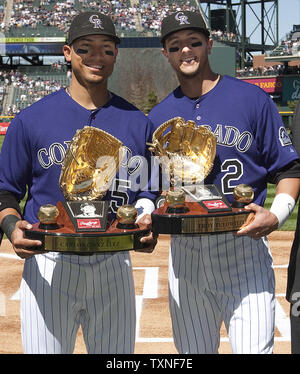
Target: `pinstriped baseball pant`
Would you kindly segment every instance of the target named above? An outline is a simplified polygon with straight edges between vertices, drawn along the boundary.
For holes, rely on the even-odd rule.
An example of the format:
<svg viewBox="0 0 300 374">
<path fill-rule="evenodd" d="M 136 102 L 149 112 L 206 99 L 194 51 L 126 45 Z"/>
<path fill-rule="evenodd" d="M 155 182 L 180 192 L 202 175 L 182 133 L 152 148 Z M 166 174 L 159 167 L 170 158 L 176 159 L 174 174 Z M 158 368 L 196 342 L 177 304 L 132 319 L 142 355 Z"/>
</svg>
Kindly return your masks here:
<svg viewBox="0 0 300 374">
<path fill-rule="evenodd" d="M 73 353 L 78 328 L 81 324 L 84 339 L 88 353 L 104 353 L 108 354 L 125 353 L 133 353 L 135 338 L 135 302 L 134 285 L 130 257 L 128 252 L 120 252 L 112 254 L 100 254 L 88 256 L 83 256 L 53 253 L 33 256 L 25 261 L 21 289 L 21 328 L 24 353 Z"/>
<path fill-rule="evenodd" d="M 172 236 L 169 264 L 169 300 L 175 346 L 179 353 L 217 353 L 220 342 L 220 328 L 223 321 L 227 330 L 233 353 L 273 353 L 275 310 L 275 282 L 273 266 L 273 262 L 266 239 L 255 240 L 245 236 L 241 237 L 234 236 L 231 232 L 211 235 Z"/>
</svg>

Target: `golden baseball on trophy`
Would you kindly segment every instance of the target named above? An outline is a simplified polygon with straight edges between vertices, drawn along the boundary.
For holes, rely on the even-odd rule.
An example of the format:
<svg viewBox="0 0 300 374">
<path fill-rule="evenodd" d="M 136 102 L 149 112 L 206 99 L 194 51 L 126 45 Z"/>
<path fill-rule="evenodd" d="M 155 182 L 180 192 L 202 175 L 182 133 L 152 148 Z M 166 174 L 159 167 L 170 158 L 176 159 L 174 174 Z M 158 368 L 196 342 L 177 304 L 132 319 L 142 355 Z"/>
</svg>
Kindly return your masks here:
<svg viewBox="0 0 300 374">
<path fill-rule="evenodd" d="M 57 207 L 51 204 L 45 204 L 47 205 L 42 205 L 39 210 L 38 215 L 39 221 L 43 224 L 52 224 L 57 222 L 58 214 L 59 216 L 59 211 Z"/>
<path fill-rule="evenodd" d="M 133 205 L 128 204 L 121 206 L 117 211 L 117 217 L 118 223 L 127 225 L 130 224 L 134 224 L 138 215 L 137 210 Z"/>
<path fill-rule="evenodd" d="M 185 199 L 185 192 L 181 189 L 178 189 L 174 190 L 169 190 L 166 194 L 166 202 L 167 206 L 171 207 L 175 207 L 179 206 L 184 205 Z"/>
<path fill-rule="evenodd" d="M 254 197 L 254 191 L 252 187 L 248 185 L 244 184 L 240 184 L 234 188 L 233 194 L 234 200 L 238 203 L 248 204 L 252 202 Z"/>
</svg>

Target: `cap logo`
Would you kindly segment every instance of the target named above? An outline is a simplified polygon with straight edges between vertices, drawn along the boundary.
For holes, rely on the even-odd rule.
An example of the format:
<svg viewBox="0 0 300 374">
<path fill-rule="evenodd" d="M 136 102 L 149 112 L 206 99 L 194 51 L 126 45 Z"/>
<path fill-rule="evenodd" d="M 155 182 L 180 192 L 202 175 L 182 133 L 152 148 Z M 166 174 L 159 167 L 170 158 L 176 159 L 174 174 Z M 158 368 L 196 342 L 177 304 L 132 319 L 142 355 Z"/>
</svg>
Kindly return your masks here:
<svg viewBox="0 0 300 374">
<path fill-rule="evenodd" d="M 188 17 L 182 12 L 180 12 L 175 15 L 175 19 L 180 22 L 180 25 L 184 25 L 185 24 L 189 25 L 191 23 L 188 21 Z"/>
<path fill-rule="evenodd" d="M 94 28 L 97 28 L 104 29 L 103 24 L 102 26 L 102 21 L 99 17 L 98 15 L 91 15 L 89 19 L 89 22 L 93 24 L 94 24 Z"/>
</svg>

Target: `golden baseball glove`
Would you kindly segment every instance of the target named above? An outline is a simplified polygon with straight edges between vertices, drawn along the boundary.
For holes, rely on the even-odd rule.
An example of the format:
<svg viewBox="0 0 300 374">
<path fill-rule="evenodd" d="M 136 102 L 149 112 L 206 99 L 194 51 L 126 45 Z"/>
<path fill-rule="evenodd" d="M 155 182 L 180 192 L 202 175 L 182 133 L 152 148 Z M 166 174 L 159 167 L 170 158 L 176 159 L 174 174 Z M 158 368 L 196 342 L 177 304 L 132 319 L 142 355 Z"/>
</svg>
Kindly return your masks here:
<svg viewBox="0 0 300 374">
<path fill-rule="evenodd" d="M 180 117 L 175 117 L 159 126 L 153 134 L 152 140 L 149 149 L 154 154 L 159 157 L 160 161 L 165 173 L 170 176 L 170 181 L 172 185 L 183 184 L 189 185 L 203 181 L 210 172 L 213 166 L 213 162 L 216 154 L 216 138 L 213 133 L 203 126 L 197 127 L 194 121 L 189 120 L 185 123 L 184 119 Z M 166 132 L 170 127 L 170 131 Z"/>
<path fill-rule="evenodd" d="M 125 155 L 125 148 L 119 140 L 105 131 L 90 126 L 86 126 L 82 129 L 77 131 L 70 144 L 67 150 L 60 175 L 59 185 L 67 201 L 68 200 L 91 200 L 100 199 L 104 197 L 114 177 L 118 171 L 121 163 Z"/>
</svg>

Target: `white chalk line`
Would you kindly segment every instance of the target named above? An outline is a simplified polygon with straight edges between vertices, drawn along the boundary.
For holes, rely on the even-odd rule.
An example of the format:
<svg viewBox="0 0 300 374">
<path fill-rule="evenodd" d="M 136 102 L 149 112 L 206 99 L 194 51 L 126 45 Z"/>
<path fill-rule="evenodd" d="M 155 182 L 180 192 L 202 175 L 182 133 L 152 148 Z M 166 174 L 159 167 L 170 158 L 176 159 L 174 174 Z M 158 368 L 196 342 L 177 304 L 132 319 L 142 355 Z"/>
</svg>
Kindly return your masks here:
<svg viewBox="0 0 300 374">
<path fill-rule="evenodd" d="M 142 312 L 144 299 L 154 299 L 158 298 L 158 279 L 159 267 L 133 267 L 133 270 L 144 270 L 145 272 L 143 291 L 142 295 L 136 295 L 136 311 L 137 315 L 136 338 L 136 342 L 145 343 L 157 343 L 161 342 L 172 343 L 174 338 L 159 338 L 141 337 L 139 336 L 140 326 L 140 320 Z M 282 336 L 280 337 L 275 337 L 275 341 L 290 341 L 290 329 L 289 316 L 285 312 L 278 301 L 276 300 L 275 324 Z M 0 257 L 10 259 L 23 261 L 21 258 L 14 254 L 0 253 Z M 20 300 L 20 289 L 9 299 L 12 300 Z M 6 313 L 1 313 L 5 310 L 4 302 L 0 302 L 0 314 L 2 316 Z M 274 269 L 279 268 L 288 268 L 287 263 L 282 265 L 274 265 Z M 221 337 L 221 342 L 229 342 L 229 337 Z M 285 297 L 285 294 L 276 294 L 276 297 Z"/>
</svg>

